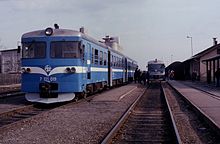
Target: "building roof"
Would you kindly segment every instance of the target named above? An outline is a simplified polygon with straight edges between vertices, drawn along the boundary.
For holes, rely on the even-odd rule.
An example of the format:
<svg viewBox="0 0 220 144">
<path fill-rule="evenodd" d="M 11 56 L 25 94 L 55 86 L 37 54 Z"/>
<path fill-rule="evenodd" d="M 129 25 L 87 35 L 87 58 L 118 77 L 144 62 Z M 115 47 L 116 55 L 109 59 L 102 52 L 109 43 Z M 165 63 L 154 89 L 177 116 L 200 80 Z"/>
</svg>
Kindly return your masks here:
<svg viewBox="0 0 220 144">
<path fill-rule="evenodd" d="M 184 61 L 184 62 L 199 58 L 214 50 L 218 48 L 220 48 L 220 44 L 215 44 L 217 45 L 214 45 L 198 53 L 194 55 L 190 58 Z"/>
<path fill-rule="evenodd" d="M 0 52 L 6 52 L 13 51 L 17 51 L 17 49 L 7 49 L 5 50 L 1 50 Z"/>
<path fill-rule="evenodd" d="M 210 47 L 200 52 L 193 56 L 192 57 L 192 58 L 196 58 L 201 57 L 210 52 L 211 51 L 212 51 L 218 48 L 219 47 L 220 49 L 220 44 L 216 44 L 216 45 Z"/>
<path fill-rule="evenodd" d="M 218 55 L 204 60 L 202 60 L 202 62 L 209 61 L 216 60 L 220 59 L 220 55 Z"/>
</svg>

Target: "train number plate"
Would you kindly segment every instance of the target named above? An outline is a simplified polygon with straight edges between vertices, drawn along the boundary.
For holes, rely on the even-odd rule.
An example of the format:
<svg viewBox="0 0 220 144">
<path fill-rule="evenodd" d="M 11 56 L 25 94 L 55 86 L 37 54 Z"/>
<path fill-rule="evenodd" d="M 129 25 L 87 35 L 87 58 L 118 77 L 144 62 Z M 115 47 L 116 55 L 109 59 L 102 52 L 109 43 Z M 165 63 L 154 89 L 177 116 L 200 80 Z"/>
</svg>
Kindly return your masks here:
<svg viewBox="0 0 220 144">
<path fill-rule="evenodd" d="M 40 77 L 40 81 L 50 82 L 54 82 L 58 80 L 57 79 L 56 77 Z"/>
</svg>

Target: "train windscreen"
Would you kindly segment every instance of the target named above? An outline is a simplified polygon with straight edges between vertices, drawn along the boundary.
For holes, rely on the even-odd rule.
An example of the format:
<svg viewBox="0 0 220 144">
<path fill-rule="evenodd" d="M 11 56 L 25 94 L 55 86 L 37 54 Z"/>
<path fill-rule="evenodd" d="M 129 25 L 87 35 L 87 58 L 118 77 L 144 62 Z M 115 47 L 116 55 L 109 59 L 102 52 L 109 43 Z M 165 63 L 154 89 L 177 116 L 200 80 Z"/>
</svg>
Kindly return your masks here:
<svg viewBox="0 0 220 144">
<path fill-rule="evenodd" d="M 163 64 L 149 64 L 148 67 L 148 71 L 153 71 L 157 70 L 160 71 L 164 71 L 165 69 L 165 65 Z"/>
<path fill-rule="evenodd" d="M 28 42 L 22 43 L 22 57 L 25 58 L 45 58 L 46 54 L 46 43 L 44 42 L 38 42 L 32 41 L 34 42 Z"/>
<path fill-rule="evenodd" d="M 80 55 L 79 42 L 69 41 L 53 41 L 55 42 L 51 42 L 51 57 L 54 58 L 80 58 Z"/>
</svg>

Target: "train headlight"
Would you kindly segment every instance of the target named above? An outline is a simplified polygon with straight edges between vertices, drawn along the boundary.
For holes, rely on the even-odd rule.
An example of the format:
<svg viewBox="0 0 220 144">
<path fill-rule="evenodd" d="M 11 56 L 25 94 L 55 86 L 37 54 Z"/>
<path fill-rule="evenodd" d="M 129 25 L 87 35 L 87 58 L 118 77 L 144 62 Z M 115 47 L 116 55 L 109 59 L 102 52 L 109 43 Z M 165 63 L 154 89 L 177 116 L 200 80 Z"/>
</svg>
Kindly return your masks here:
<svg viewBox="0 0 220 144">
<path fill-rule="evenodd" d="M 75 73 L 76 71 L 75 67 L 72 67 L 71 70 L 72 73 Z"/>
<path fill-rule="evenodd" d="M 76 71 L 75 67 L 69 68 L 71 67 L 67 67 L 66 70 L 67 73 L 75 73 Z"/>
<path fill-rule="evenodd" d="M 27 69 L 23 68 L 21 69 L 22 73 L 25 73 L 27 71 L 25 70 Z"/>
<path fill-rule="evenodd" d="M 29 68 L 22 68 L 22 73 L 30 73 L 31 71 L 31 69 Z"/>
<path fill-rule="evenodd" d="M 45 33 L 46 36 L 51 36 L 53 33 L 53 29 L 49 27 L 50 28 L 46 28 Z"/>
<path fill-rule="evenodd" d="M 68 66 L 66 69 L 67 74 L 68 73 L 72 72 L 71 71 L 71 70 Z"/>
<path fill-rule="evenodd" d="M 30 73 L 31 71 L 30 67 L 29 69 L 28 67 L 26 70 L 27 73 Z"/>
</svg>

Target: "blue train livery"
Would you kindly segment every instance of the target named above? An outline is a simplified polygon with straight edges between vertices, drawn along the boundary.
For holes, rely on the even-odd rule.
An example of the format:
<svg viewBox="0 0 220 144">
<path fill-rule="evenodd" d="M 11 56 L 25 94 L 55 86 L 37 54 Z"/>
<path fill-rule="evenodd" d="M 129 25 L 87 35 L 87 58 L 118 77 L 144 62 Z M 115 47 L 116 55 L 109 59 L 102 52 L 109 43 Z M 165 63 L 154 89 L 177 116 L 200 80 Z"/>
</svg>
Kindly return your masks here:
<svg viewBox="0 0 220 144">
<path fill-rule="evenodd" d="M 50 28 L 46 28 L 48 29 L 35 31 L 23 34 L 21 39 L 22 45 L 22 91 L 26 93 L 25 96 L 28 101 L 42 103 L 52 103 L 68 101 L 82 97 L 108 87 L 111 87 L 127 83 L 133 80 L 134 71 L 137 66 L 137 62 L 127 57 L 120 52 L 114 49 L 105 43 L 96 40 L 86 34 L 82 31 L 77 31 L 68 29 Z"/>
</svg>

